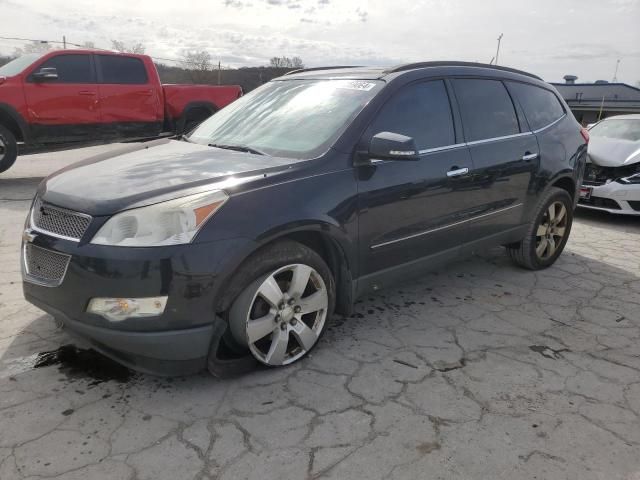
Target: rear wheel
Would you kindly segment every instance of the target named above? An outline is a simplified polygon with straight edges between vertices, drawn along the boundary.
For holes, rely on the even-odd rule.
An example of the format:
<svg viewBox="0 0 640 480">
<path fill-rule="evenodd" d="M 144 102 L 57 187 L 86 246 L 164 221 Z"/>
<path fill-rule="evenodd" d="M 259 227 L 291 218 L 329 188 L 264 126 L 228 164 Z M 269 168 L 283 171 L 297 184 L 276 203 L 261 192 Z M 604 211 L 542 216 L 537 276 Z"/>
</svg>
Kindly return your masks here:
<svg viewBox="0 0 640 480">
<path fill-rule="evenodd" d="M 275 248 L 276 256 L 263 255 L 257 256 L 266 265 L 254 264 L 255 271 L 267 270 L 248 284 L 232 304 L 228 314 L 230 332 L 237 345 L 248 350 L 255 359 L 266 365 L 275 367 L 291 364 L 302 358 L 313 349 L 324 332 L 335 302 L 335 289 L 333 277 L 327 265 L 316 252 L 296 242 L 285 242 Z"/>
<path fill-rule="evenodd" d="M 573 219 L 573 202 L 570 196 L 565 190 L 553 187 L 540 203 L 534 219 L 529 225 L 526 236 L 522 241 L 507 246 L 507 251 L 514 262 L 523 267 L 533 270 L 546 268 L 552 265 L 563 251 L 570 233 Z"/>
<path fill-rule="evenodd" d="M 12 132 L 0 124 L 0 173 L 6 171 L 13 165 L 17 157 L 18 152 L 16 139 Z"/>
</svg>

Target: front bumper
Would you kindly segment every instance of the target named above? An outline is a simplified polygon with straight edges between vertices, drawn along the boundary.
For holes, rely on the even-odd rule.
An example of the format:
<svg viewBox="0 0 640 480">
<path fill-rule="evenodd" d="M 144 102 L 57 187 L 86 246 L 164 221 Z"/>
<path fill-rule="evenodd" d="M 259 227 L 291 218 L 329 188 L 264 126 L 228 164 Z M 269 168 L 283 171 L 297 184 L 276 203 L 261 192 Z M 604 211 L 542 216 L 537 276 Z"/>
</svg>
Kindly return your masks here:
<svg viewBox="0 0 640 480">
<path fill-rule="evenodd" d="M 633 215 L 640 215 L 640 184 L 624 184 L 613 181 L 607 184 L 598 186 L 584 185 L 583 188 L 588 188 L 592 189 L 590 199 L 580 199 L 578 203 L 579 207 L 609 212 L 614 214 Z"/>
<path fill-rule="evenodd" d="M 163 247 L 143 248 L 109 247 L 78 243 L 37 233 L 27 240 L 36 247 L 70 257 L 69 263 L 57 287 L 37 282 L 26 273 L 23 257 L 23 291 L 27 300 L 56 318 L 70 333 L 81 337 L 97 350 L 121 363 L 139 371 L 162 375 L 188 374 L 201 370 L 206 366 L 212 343 L 217 345 L 215 322 L 216 301 L 222 289 L 223 280 L 233 266 L 233 260 L 241 249 L 247 247 L 247 243 L 235 239 L 206 243 Z M 166 308 L 160 316 L 112 321 L 86 311 L 90 298 L 101 297 L 141 297 L 168 296 Z"/>
</svg>

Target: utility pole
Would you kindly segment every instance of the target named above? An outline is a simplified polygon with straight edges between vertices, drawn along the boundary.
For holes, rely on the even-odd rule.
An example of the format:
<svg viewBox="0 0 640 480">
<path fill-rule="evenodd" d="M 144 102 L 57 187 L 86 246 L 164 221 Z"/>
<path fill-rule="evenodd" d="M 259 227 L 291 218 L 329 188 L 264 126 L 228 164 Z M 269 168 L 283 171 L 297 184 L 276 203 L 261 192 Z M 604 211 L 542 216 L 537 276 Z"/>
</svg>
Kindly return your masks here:
<svg viewBox="0 0 640 480">
<path fill-rule="evenodd" d="M 66 50 L 67 49 L 66 36 L 63 36 L 63 48 Z"/>
<path fill-rule="evenodd" d="M 221 63 L 219 60 L 218 67 L 218 85 L 222 84 L 221 83 Z"/>
<path fill-rule="evenodd" d="M 621 59 L 617 59 L 614 73 L 612 81 L 612 83 L 616 83 L 617 81 L 617 74 L 619 65 L 621 61 Z"/>
<path fill-rule="evenodd" d="M 501 33 L 497 39 L 497 49 L 495 59 L 495 65 L 498 65 L 499 52 L 500 48 L 501 40 L 503 36 L 503 33 Z"/>
</svg>

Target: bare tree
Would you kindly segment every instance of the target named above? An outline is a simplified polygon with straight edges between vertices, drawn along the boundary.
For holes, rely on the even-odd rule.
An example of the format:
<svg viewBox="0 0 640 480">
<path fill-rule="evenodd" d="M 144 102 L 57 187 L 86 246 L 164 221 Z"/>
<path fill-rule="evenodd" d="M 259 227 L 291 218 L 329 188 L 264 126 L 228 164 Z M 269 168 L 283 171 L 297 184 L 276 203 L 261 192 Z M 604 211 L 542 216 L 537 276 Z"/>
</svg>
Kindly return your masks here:
<svg viewBox="0 0 640 480">
<path fill-rule="evenodd" d="M 285 69 L 295 69 L 304 68 L 303 60 L 298 56 L 291 58 L 284 56 L 282 57 L 272 57 L 270 60 L 270 65 L 272 68 Z"/>
<path fill-rule="evenodd" d="M 112 40 L 112 49 L 122 53 L 144 54 L 146 50 L 145 46 L 140 42 L 135 43 L 129 47 L 124 42 L 117 40 Z"/>
<path fill-rule="evenodd" d="M 14 51 L 14 56 L 21 56 L 26 54 L 35 53 L 40 53 L 48 51 L 52 48 L 48 42 L 44 41 L 33 41 L 21 48 L 16 48 Z"/>
<path fill-rule="evenodd" d="M 190 75 L 194 83 L 205 83 L 210 77 L 210 72 L 212 69 L 212 62 L 211 55 L 205 51 L 187 51 L 183 53 L 184 62 L 186 67 L 190 72 Z"/>
</svg>

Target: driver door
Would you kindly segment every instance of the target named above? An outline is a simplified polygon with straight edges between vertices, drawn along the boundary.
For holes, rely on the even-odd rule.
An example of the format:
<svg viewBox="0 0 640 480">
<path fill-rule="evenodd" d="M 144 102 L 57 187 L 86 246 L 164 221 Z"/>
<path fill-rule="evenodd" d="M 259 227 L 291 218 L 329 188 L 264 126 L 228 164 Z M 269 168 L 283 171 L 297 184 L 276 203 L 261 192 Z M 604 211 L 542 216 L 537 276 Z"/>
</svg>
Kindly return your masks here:
<svg viewBox="0 0 640 480">
<path fill-rule="evenodd" d="M 447 88 L 443 80 L 430 80 L 404 86 L 391 97 L 382 108 L 365 135 L 364 142 L 368 145 L 372 136 L 381 132 L 393 132 L 414 138 L 420 156 L 415 160 L 378 160 L 372 157 L 368 163 L 357 167 L 359 195 L 359 243 L 361 280 L 358 287 L 361 292 L 373 288 L 381 287 L 403 277 L 412 271 L 421 270 L 439 260 L 446 260 L 458 255 L 459 247 L 466 239 L 468 227 L 465 221 L 473 210 L 471 198 L 466 189 L 471 188 L 470 176 L 473 166 L 469 151 L 456 132 Z"/>
<path fill-rule="evenodd" d="M 92 56 L 88 54 L 63 53 L 47 58 L 33 70 L 26 80 L 24 90 L 29 113 L 29 119 L 36 141 L 44 143 L 51 142 L 70 142 L 92 140 L 99 133 L 100 117 L 96 79 Z M 33 74 L 43 68 L 56 68 L 57 79 L 37 80 Z"/>
</svg>

